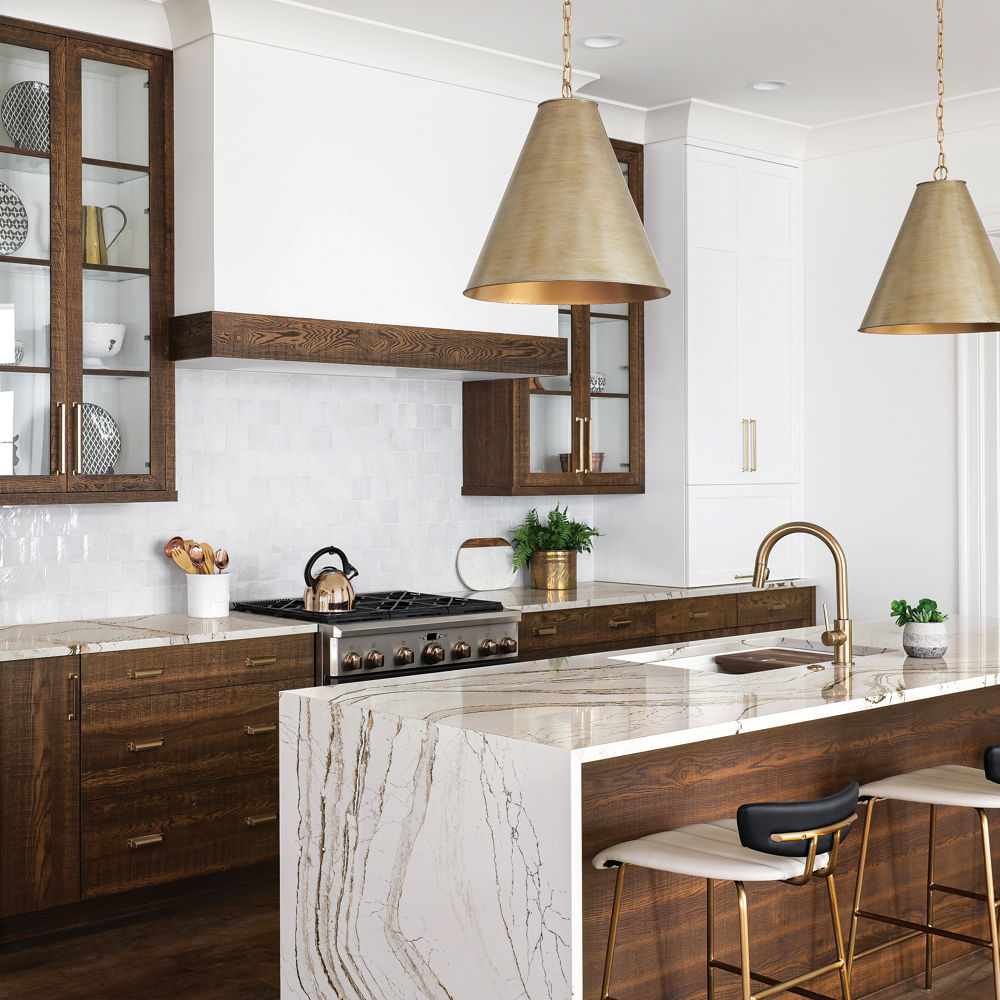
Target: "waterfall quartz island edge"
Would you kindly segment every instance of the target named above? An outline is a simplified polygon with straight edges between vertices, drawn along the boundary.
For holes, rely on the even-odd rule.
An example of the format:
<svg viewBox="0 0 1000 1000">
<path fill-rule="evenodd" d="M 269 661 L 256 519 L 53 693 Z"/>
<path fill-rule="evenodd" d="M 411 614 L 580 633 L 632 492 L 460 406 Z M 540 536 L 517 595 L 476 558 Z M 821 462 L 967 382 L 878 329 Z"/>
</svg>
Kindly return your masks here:
<svg viewBox="0 0 1000 1000">
<path fill-rule="evenodd" d="M 820 646 L 819 627 L 629 652 L 596 654 L 282 693 L 280 707 L 282 1000 L 597 1000 L 615 874 L 593 869 L 589 859 L 607 845 L 669 828 L 729 816 L 745 801 L 806 799 L 831 793 L 852 779 L 866 781 L 938 763 L 982 766 L 983 749 L 1000 741 L 1000 621 L 951 618 L 948 652 L 942 661 L 906 658 L 893 623 L 855 624 L 855 665 L 796 666 L 743 676 L 713 672 L 716 653 L 780 644 Z M 705 995 L 704 880 L 632 868 L 626 880 L 611 993 L 629 1000 L 684 1000 Z M 828 912 L 822 888 L 748 884 L 753 967 L 783 977 L 828 960 Z M 927 807 L 888 802 L 876 817 L 863 905 L 921 920 L 925 903 Z M 937 880 L 981 892 L 984 880 L 974 812 L 940 810 Z M 924 943 L 918 938 L 856 963 L 852 991 L 858 997 L 923 971 Z M 718 892 L 717 956 L 738 962 L 734 888 L 723 883 Z M 844 927 L 849 919 L 861 831 L 845 839 L 837 881 Z M 978 933 L 981 914 L 965 900 L 941 899 L 935 920 L 965 933 Z M 895 935 L 893 929 L 863 921 L 859 950 Z M 935 945 L 935 964 L 968 952 L 968 945 L 943 940 Z M 833 977 L 814 984 L 821 993 L 840 995 Z M 720 988 L 733 977 L 717 973 Z"/>
</svg>

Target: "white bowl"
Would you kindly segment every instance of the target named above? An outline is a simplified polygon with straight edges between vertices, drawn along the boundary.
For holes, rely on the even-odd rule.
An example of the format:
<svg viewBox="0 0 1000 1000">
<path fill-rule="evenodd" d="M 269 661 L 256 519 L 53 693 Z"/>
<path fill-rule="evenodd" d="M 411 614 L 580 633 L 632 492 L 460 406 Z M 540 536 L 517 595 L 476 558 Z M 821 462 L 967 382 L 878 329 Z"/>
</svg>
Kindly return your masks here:
<svg viewBox="0 0 1000 1000">
<path fill-rule="evenodd" d="M 116 356 L 122 348 L 126 328 L 125 324 L 111 323 L 84 322 L 82 342 L 83 348 L 83 361 L 84 367 L 103 367 L 103 360 Z"/>
</svg>

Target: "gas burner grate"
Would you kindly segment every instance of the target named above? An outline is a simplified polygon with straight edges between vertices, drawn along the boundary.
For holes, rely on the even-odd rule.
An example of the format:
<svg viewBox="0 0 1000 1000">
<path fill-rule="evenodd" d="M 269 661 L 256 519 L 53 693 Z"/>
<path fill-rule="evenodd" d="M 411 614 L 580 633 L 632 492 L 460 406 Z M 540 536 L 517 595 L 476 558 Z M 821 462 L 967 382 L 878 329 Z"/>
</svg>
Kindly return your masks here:
<svg viewBox="0 0 1000 1000">
<path fill-rule="evenodd" d="M 336 623 L 403 619 L 496 612 L 504 610 L 502 603 L 477 599 L 404 591 L 390 591 L 356 595 L 353 611 L 321 612 L 305 611 L 302 598 L 281 598 L 234 602 L 233 607 L 237 610 L 315 622 Z"/>
</svg>

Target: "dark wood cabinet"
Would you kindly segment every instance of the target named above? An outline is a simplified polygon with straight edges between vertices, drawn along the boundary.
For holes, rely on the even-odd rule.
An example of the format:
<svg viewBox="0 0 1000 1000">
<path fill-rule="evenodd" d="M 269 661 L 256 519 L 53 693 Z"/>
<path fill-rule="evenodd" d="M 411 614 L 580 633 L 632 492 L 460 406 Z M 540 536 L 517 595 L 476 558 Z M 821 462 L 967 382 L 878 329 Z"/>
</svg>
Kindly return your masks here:
<svg viewBox="0 0 1000 1000">
<path fill-rule="evenodd" d="M 79 899 L 79 656 L 7 661 L 0 668 L 0 918 L 67 904 Z"/>
<path fill-rule="evenodd" d="M 168 318 L 173 311 L 172 53 L 0 17 L 0 89 L 13 104 L 0 131 L 0 178 L 13 222 L 0 236 L 0 502 L 22 504 L 176 500 L 174 446 L 174 374 L 168 355 Z"/>
<path fill-rule="evenodd" d="M 668 600 L 523 613 L 519 633 L 519 660 L 527 660 L 581 654 L 663 643 L 741 635 L 784 628 L 798 628 L 815 625 L 815 587 L 788 587 L 760 591 L 700 596 Z"/>
<path fill-rule="evenodd" d="M 517 495 L 635 493 L 644 491 L 644 426 L 643 303 L 614 305 L 568 307 L 559 309 L 559 334 L 569 344 L 569 373 L 562 376 L 492 381 L 470 381 L 463 384 L 463 495 Z M 642 214 L 642 145 L 611 141 L 638 210 Z"/>
</svg>

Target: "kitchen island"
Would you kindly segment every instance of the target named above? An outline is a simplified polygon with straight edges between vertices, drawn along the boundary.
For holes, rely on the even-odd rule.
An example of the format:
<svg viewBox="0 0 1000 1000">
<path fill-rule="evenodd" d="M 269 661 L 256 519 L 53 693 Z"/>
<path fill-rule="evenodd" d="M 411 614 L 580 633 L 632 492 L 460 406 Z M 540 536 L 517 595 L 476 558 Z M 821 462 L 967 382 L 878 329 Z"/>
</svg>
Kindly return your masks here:
<svg viewBox="0 0 1000 1000">
<path fill-rule="evenodd" d="M 717 673 L 715 653 L 778 644 L 819 646 L 817 628 L 625 653 L 582 656 L 282 694 L 281 703 L 282 997 L 287 998 L 596 999 L 614 877 L 591 867 L 590 858 L 608 844 L 679 825 L 733 814 L 742 801 L 827 795 L 854 777 L 862 781 L 933 763 L 979 764 L 984 746 L 1000 739 L 1000 622 L 951 621 L 949 654 L 939 662 L 907 659 L 892 623 L 855 626 L 854 666 L 798 666 L 743 676 Z M 633 1000 L 703 995 L 704 905 L 701 881 L 635 870 L 627 886 L 611 993 Z M 771 885 L 751 892 L 751 933 L 760 963 L 779 974 L 812 961 L 825 902 L 806 889 L 774 899 Z M 874 841 L 868 903 L 921 912 L 926 809 L 890 805 L 895 842 Z M 957 813 L 940 824 L 939 878 L 974 889 L 979 875 L 961 841 L 975 826 Z M 856 996 L 917 972 L 923 945 L 916 941 L 860 963 L 854 972 Z M 859 836 L 846 841 L 839 881 L 846 920 Z M 940 915 L 975 927 L 966 903 L 940 905 Z M 720 954 L 734 942 L 733 921 L 722 919 Z M 935 960 L 953 958 L 960 945 L 939 944 Z"/>
</svg>

